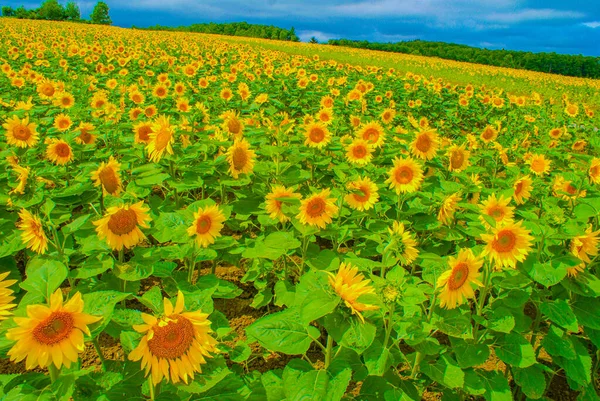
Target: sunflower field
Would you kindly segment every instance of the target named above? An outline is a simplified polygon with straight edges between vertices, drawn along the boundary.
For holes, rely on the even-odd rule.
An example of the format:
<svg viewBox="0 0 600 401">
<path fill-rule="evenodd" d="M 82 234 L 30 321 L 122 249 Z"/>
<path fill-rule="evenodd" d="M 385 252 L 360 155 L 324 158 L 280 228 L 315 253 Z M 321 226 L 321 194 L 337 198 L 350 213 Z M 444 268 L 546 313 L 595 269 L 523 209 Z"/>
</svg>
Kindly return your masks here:
<svg viewBox="0 0 600 401">
<path fill-rule="evenodd" d="M 600 152 L 598 82 L 531 73 L 540 90 L 515 90 L 509 75 L 489 67 L 482 83 L 483 67 L 420 58 L 421 69 L 394 57 L 387 67 L 366 62 L 375 52 L 337 49 L 325 58 L 321 46 L 270 43 L 197 34 L 138 31 L 110 27 L 5 19 L 0 19 L 0 244 L 0 398 L 4 400 L 325 400 L 597 400 L 600 359 Z M 557 97 L 546 94 L 561 87 Z"/>
</svg>

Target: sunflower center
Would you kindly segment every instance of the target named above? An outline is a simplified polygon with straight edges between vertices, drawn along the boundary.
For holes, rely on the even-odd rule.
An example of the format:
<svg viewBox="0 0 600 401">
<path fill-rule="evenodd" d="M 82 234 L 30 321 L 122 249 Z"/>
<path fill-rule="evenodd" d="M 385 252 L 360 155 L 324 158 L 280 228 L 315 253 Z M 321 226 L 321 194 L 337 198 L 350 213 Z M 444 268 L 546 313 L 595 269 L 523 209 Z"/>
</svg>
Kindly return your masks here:
<svg viewBox="0 0 600 401">
<path fill-rule="evenodd" d="M 492 139 L 494 135 L 494 131 L 490 128 L 486 128 L 482 134 L 482 136 L 485 140 L 489 140 Z"/>
<path fill-rule="evenodd" d="M 87 144 L 91 143 L 92 137 L 90 133 L 86 130 L 81 130 L 81 132 L 79 136 L 79 139 L 86 144 Z"/>
<path fill-rule="evenodd" d="M 403 166 L 399 168 L 398 168 L 395 173 L 395 178 L 398 183 L 403 184 L 407 184 L 411 182 L 413 180 L 414 174 L 411 168 L 407 166 Z"/>
<path fill-rule="evenodd" d="M 463 164 L 465 157 L 462 151 L 453 151 L 451 157 L 451 164 L 454 169 L 456 169 L 460 168 Z"/>
<path fill-rule="evenodd" d="M 138 135 L 140 140 L 144 141 L 148 141 L 149 139 L 149 135 L 152 131 L 151 127 L 147 125 L 143 125 L 145 126 L 141 126 L 138 130 Z"/>
<path fill-rule="evenodd" d="M 364 131 L 363 138 L 364 139 L 372 143 L 377 141 L 379 138 L 380 133 L 379 132 L 376 128 L 371 127 Z"/>
<path fill-rule="evenodd" d="M 55 91 L 54 87 L 51 85 L 45 85 L 42 90 L 42 91 L 46 96 L 50 96 L 54 95 Z"/>
<path fill-rule="evenodd" d="M 70 147 L 66 144 L 62 143 L 60 143 L 56 145 L 55 149 L 55 153 L 60 157 L 69 157 L 71 153 Z"/>
<path fill-rule="evenodd" d="M 247 165 L 248 161 L 248 156 L 246 151 L 242 148 L 235 148 L 233 151 L 232 157 L 233 165 L 236 170 L 243 170 L 246 165 Z"/>
<path fill-rule="evenodd" d="M 63 129 L 65 129 L 69 127 L 70 123 L 70 121 L 66 119 L 62 119 L 58 121 L 58 126 Z"/>
<path fill-rule="evenodd" d="M 369 200 L 370 198 L 370 192 L 369 188 L 365 185 L 355 188 L 363 194 L 354 193 L 353 195 L 355 200 L 359 202 L 365 202 Z"/>
<path fill-rule="evenodd" d="M 531 169 L 535 172 L 543 172 L 545 169 L 545 165 L 544 160 L 540 159 L 541 158 L 537 158 L 533 160 L 531 164 Z"/>
<path fill-rule="evenodd" d="M 108 193 L 113 194 L 117 191 L 119 187 L 119 183 L 117 175 L 115 171 L 112 167 L 106 167 L 99 172 L 99 177 L 103 186 Z"/>
<path fill-rule="evenodd" d="M 309 136 L 311 141 L 315 143 L 319 143 L 322 142 L 325 138 L 325 132 L 320 127 L 316 127 L 311 129 Z"/>
<path fill-rule="evenodd" d="M 467 263 L 461 262 L 454 266 L 450 279 L 448 281 L 448 286 L 450 290 L 456 290 L 461 288 L 464 284 L 468 278 L 469 274 L 469 269 Z"/>
<path fill-rule="evenodd" d="M 574 195 L 576 194 L 577 190 L 571 183 L 567 184 L 565 188 L 565 192 L 570 193 L 568 194 Z"/>
<path fill-rule="evenodd" d="M 31 133 L 27 126 L 19 124 L 13 130 L 13 136 L 18 140 L 27 140 L 31 137 Z"/>
<path fill-rule="evenodd" d="M 160 87 L 161 88 L 157 88 L 156 92 L 157 96 L 165 96 L 166 92 L 166 90 L 164 88 Z"/>
<path fill-rule="evenodd" d="M 424 152 L 428 152 L 432 146 L 432 142 L 428 135 L 424 134 L 418 136 L 416 141 L 415 146 L 419 151 Z"/>
<path fill-rule="evenodd" d="M 364 158 L 367 154 L 367 150 L 366 147 L 361 145 L 358 145 L 353 147 L 352 152 L 354 157 L 360 159 Z"/>
<path fill-rule="evenodd" d="M 496 251 L 501 253 L 504 252 L 509 252 L 513 250 L 516 244 L 517 239 L 515 233 L 510 230 L 501 230 L 496 236 L 493 242 L 492 246 Z"/>
<path fill-rule="evenodd" d="M 594 177 L 600 175 L 600 166 L 594 166 L 590 168 L 589 173 L 590 175 Z"/>
<path fill-rule="evenodd" d="M 122 209 L 111 215 L 108 223 L 108 227 L 111 232 L 116 235 L 125 235 L 131 233 L 137 226 L 137 216 L 134 210 L 127 209 Z"/>
<path fill-rule="evenodd" d="M 64 106 L 68 106 L 72 103 L 71 102 L 70 98 L 66 97 L 65 97 L 63 98 L 62 99 L 62 103 Z"/>
<path fill-rule="evenodd" d="M 212 221 L 210 217 L 211 216 L 204 215 L 197 220 L 196 227 L 196 232 L 199 234 L 205 234 L 210 231 L 210 229 L 212 225 Z"/>
<path fill-rule="evenodd" d="M 515 195 L 519 195 L 523 190 L 524 183 L 521 181 L 520 181 L 516 184 L 515 189 Z"/>
<path fill-rule="evenodd" d="M 74 322 L 72 314 L 67 312 L 53 312 L 50 316 L 36 326 L 33 331 L 33 335 L 37 342 L 46 345 L 56 344 L 69 337 L 74 327 Z"/>
<path fill-rule="evenodd" d="M 171 320 L 164 326 L 155 326 L 153 329 L 154 335 L 152 339 L 148 341 L 148 347 L 153 355 L 160 358 L 175 359 L 182 357 L 191 347 L 194 339 L 194 329 L 192 323 L 187 319 L 181 316 L 175 316 L 176 320 Z"/>
<path fill-rule="evenodd" d="M 231 118 L 228 120 L 228 124 L 227 124 L 229 132 L 233 134 L 239 134 L 241 130 L 241 124 L 237 118 Z"/>
<path fill-rule="evenodd" d="M 325 212 L 326 208 L 326 204 L 324 200 L 320 198 L 315 198 L 308 202 L 306 209 L 306 213 L 312 218 L 319 217 Z"/>
<path fill-rule="evenodd" d="M 497 221 L 501 221 L 505 214 L 503 209 L 497 206 L 494 206 L 488 210 L 488 215 Z"/>
<path fill-rule="evenodd" d="M 163 128 L 161 128 L 161 129 L 156 136 L 156 146 L 155 146 L 157 151 L 160 151 L 166 148 L 168 144 L 172 137 L 170 132 L 167 130 Z"/>
</svg>

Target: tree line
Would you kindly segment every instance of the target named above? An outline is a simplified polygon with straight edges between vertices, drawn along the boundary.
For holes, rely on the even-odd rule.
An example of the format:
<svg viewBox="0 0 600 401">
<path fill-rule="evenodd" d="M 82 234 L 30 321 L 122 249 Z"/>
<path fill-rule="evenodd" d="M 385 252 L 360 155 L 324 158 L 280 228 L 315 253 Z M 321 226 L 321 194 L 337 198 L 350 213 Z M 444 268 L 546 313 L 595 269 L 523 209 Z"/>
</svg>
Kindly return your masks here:
<svg viewBox="0 0 600 401">
<path fill-rule="evenodd" d="M 269 25 L 250 24 L 246 22 L 220 23 L 212 23 L 207 23 L 193 24 L 189 26 L 170 27 L 158 25 L 145 28 L 132 27 L 138 29 L 168 31 L 190 32 L 236 36 L 240 36 L 267 39 L 299 42 L 299 39 L 295 32 L 294 27 L 287 29 Z"/>
<path fill-rule="evenodd" d="M 528 70 L 576 77 L 595 78 L 600 78 L 600 57 L 596 57 L 577 55 L 568 55 L 553 53 L 536 53 L 520 51 L 483 49 L 464 45 L 440 42 L 434 42 L 418 40 L 393 43 L 383 43 L 342 39 L 332 39 L 326 42 L 330 45 L 401 53 L 434 57 L 458 61 L 471 62 L 495 66 Z"/>
<path fill-rule="evenodd" d="M 56 0 L 45 0 L 39 8 L 31 9 L 26 9 L 23 5 L 13 9 L 11 6 L 3 6 L 1 9 L 3 17 L 12 17 L 20 19 L 32 19 L 61 21 L 88 22 L 94 24 L 111 25 L 112 21 L 109 15 L 109 7 L 105 2 L 101 1 L 97 2 L 90 16 L 89 21 L 82 19 L 79 7 L 75 1 L 69 0 L 64 7 Z"/>
</svg>

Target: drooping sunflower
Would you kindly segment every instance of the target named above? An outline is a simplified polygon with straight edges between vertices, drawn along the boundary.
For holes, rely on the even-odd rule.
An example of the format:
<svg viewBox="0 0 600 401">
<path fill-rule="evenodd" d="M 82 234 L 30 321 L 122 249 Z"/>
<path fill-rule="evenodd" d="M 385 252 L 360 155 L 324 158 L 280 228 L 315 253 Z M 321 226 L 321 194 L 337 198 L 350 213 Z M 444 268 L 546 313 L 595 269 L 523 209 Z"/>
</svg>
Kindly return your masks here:
<svg viewBox="0 0 600 401">
<path fill-rule="evenodd" d="M 29 249 L 39 254 L 45 253 L 48 247 L 48 240 L 45 234 L 39 217 L 33 215 L 25 209 L 22 209 L 19 213 L 20 221 L 18 225 L 19 230 L 22 231 L 21 236 L 22 241 L 27 247 Z"/>
<path fill-rule="evenodd" d="M 491 234 L 482 234 L 482 239 L 487 243 L 482 253 L 482 256 L 489 256 L 490 259 L 495 262 L 497 268 L 506 267 L 511 267 L 516 268 L 516 263 L 524 261 L 532 247 L 532 243 L 534 238 L 530 235 L 530 231 L 522 227 L 522 221 L 517 222 L 512 222 L 505 225 L 499 225 L 491 229 Z"/>
<path fill-rule="evenodd" d="M 254 165 L 255 152 L 250 149 L 250 144 L 244 139 L 239 140 L 235 140 L 233 145 L 227 150 L 227 160 L 229 164 L 229 171 L 233 178 L 237 179 L 240 174 L 249 174 L 252 172 Z"/>
<path fill-rule="evenodd" d="M 365 321 L 361 312 L 372 310 L 377 310 L 379 306 L 366 304 L 358 301 L 359 297 L 369 294 L 375 294 L 375 290 L 371 284 L 371 280 L 365 278 L 363 274 L 358 272 L 358 267 L 354 267 L 349 263 L 341 263 L 337 274 L 327 272 L 329 276 L 329 282 L 335 291 L 344 301 L 346 306 L 364 323 Z"/>
<path fill-rule="evenodd" d="M 156 163 L 161 160 L 165 152 L 171 155 L 173 154 L 172 144 L 175 140 L 174 135 L 174 128 L 170 123 L 170 118 L 166 116 L 158 116 L 152 125 L 152 131 L 148 136 L 149 139 L 146 148 L 147 153 L 150 160 Z"/>
<path fill-rule="evenodd" d="M 243 121 L 239 117 L 238 112 L 229 112 L 224 114 L 224 121 L 222 125 L 223 130 L 237 138 L 242 136 L 245 127 Z"/>
<path fill-rule="evenodd" d="M 76 130 L 81 133 L 75 138 L 75 142 L 79 144 L 84 144 L 88 145 L 94 143 L 97 137 L 97 135 L 91 133 L 95 128 L 94 124 L 81 122 Z"/>
<path fill-rule="evenodd" d="M 394 166 L 388 171 L 389 177 L 385 182 L 389 184 L 389 189 L 394 189 L 397 194 L 404 193 L 411 193 L 417 191 L 419 188 L 423 179 L 423 172 L 421 166 L 409 157 L 407 158 L 394 158 Z"/>
<path fill-rule="evenodd" d="M 68 115 L 61 113 L 55 117 L 53 126 L 58 130 L 62 132 L 63 132 L 69 129 L 72 125 L 72 121 L 70 117 Z"/>
<path fill-rule="evenodd" d="M 91 173 L 91 177 L 94 182 L 94 186 L 101 186 L 104 193 L 116 196 L 121 192 L 122 188 L 121 180 L 119 175 L 120 165 L 114 158 L 113 156 L 110 156 L 108 163 L 102 162 L 98 169 Z"/>
<path fill-rule="evenodd" d="M 306 145 L 320 149 L 327 145 L 331 139 L 331 134 L 324 124 L 320 122 L 314 122 L 306 125 L 304 134 L 306 138 L 305 145 Z"/>
<path fill-rule="evenodd" d="M 394 220 L 393 226 L 387 230 L 395 241 L 396 247 L 398 249 L 398 253 L 400 257 L 400 265 L 409 265 L 414 262 L 420 253 L 416 246 L 417 246 L 417 242 L 412 234 L 406 230 L 404 224 Z"/>
<path fill-rule="evenodd" d="M 302 224 L 307 225 L 316 226 L 320 228 L 325 228 L 327 224 L 332 223 L 332 217 L 337 214 L 339 207 L 335 204 L 336 198 L 329 198 L 330 194 L 330 189 L 325 189 L 320 192 L 312 195 L 301 201 L 299 213 L 296 217 Z"/>
<path fill-rule="evenodd" d="M 490 216 L 495 220 L 497 224 L 505 225 L 513 221 L 514 213 L 514 207 L 508 206 L 510 202 L 511 198 L 505 198 L 501 195 L 499 200 L 494 193 L 483 202 L 479 206 L 482 215 L 478 217 L 487 230 L 491 228 L 490 226 L 483 216 L 484 215 Z"/>
<path fill-rule="evenodd" d="M 179 290 L 175 306 L 165 297 L 164 302 L 164 312 L 159 318 L 142 312 L 144 324 L 132 326 L 136 331 L 144 334 L 138 346 L 129 354 L 128 359 L 134 361 L 141 360 L 141 365 L 145 370 L 146 377 L 150 373 L 154 386 L 164 379 L 175 383 L 182 381 L 187 384 L 189 379 L 193 380 L 196 372 L 201 373 L 201 365 L 206 363 L 206 357 L 211 357 L 211 353 L 217 352 L 216 346 L 217 342 L 211 335 L 210 322 L 207 314 L 200 311 L 186 312 L 183 293 Z"/>
<path fill-rule="evenodd" d="M 529 175 L 527 175 L 516 180 L 513 186 L 514 191 L 513 198 L 517 204 L 523 204 L 526 200 L 530 198 L 531 194 L 531 190 L 533 189 L 532 180 Z"/>
<path fill-rule="evenodd" d="M 216 238 L 220 237 L 222 235 L 220 232 L 224 225 L 225 217 L 217 205 L 201 208 L 196 212 L 194 212 L 194 221 L 191 226 L 187 229 L 189 236 L 195 236 L 195 240 L 198 245 L 205 248 L 214 243 Z"/>
<path fill-rule="evenodd" d="M 0 321 L 7 319 L 11 314 L 10 309 L 14 308 L 17 305 L 10 303 L 16 298 L 11 294 L 13 294 L 13 290 L 9 288 L 9 287 L 17 282 L 17 280 L 5 280 L 8 276 L 10 272 L 0 273 Z"/>
<path fill-rule="evenodd" d="M 283 223 L 291 219 L 283 213 L 282 209 L 282 205 L 286 202 L 283 198 L 289 198 L 300 199 L 301 195 L 294 192 L 292 188 L 286 188 L 283 186 L 275 186 L 272 190 L 266 197 L 266 210 L 271 218 L 276 219 Z"/>
<path fill-rule="evenodd" d="M 65 140 L 53 138 L 49 140 L 49 144 L 46 150 L 46 155 L 48 159 L 52 162 L 57 165 L 65 165 L 73 160 L 73 152 L 69 144 Z"/>
<path fill-rule="evenodd" d="M 36 123 L 29 123 L 29 116 L 21 120 L 16 116 L 12 116 L 2 125 L 6 130 L 6 140 L 9 145 L 14 145 L 21 148 L 32 147 L 36 145 L 39 139 L 39 135 L 36 131 Z"/>
<path fill-rule="evenodd" d="M 493 127 L 491 125 L 487 125 L 481 133 L 480 136 L 481 140 L 486 144 L 496 140 L 496 139 L 498 135 L 498 131 Z"/>
<path fill-rule="evenodd" d="M 582 190 L 573 185 L 572 181 L 564 179 L 564 177 L 560 176 L 556 176 L 553 183 L 552 187 L 554 196 L 561 198 L 565 200 L 572 200 L 580 197 L 584 197 L 587 195 L 587 191 L 584 189 Z"/>
<path fill-rule="evenodd" d="M 346 146 L 346 158 L 350 163 L 361 166 L 368 164 L 372 160 L 373 154 L 373 146 L 366 141 L 360 138 L 356 138 L 350 144 Z"/>
<path fill-rule="evenodd" d="M 149 228 L 148 222 L 152 219 L 148 214 L 149 208 L 145 206 L 143 201 L 130 205 L 126 205 L 119 207 L 108 207 L 103 218 L 94 222 L 99 239 L 105 239 L 109 246 L 114 250 L 121 250 L 123 247 L 130 248 L 141 242 L 146 237 L 139 228 Z"/>
<path fill-rule="evenodd" d="M 445 198 L 440 209 L 438 213 L 437 219 L 444 225 L 448 225 L 452 222 L 454 218 L 454 214 L 455 214 L 458 207 L 458 203 L 461 199 L 461 193 L 455 193 Z"/>
<path fill-rule="evenodd" d="M 599 238 L 600 230 L 596 231 L 592 231 L 592 226 L 590 225 L 586 230 L 585 234 L 573 238 L 570 243 L 570 249 L 571 253 L 582 261 L 582 263 L 574 267 L 567 269 L 567 272 L 570 277 L 576 276 L 585 269 L 586 264 L 591 263 L 591 259 L 590 256 L 597 256 L 599 251 L 598 248 L 600 240 Z"/>
<path fill-rule="evenodd" d="M 57 289 L 50 297 L 49 306 L 43 305 L 27 305 L 27 317 L 14 317 L 17 327 L 8 330 L 6 335 L 8 339 L 16 341 L 12 348 L 8 351 L 11 361 L 19 362 L 26 358 L 26 369 L 32 369 L 38 366 L 44 368 L 52 364 L 59 369 L 63 366 L 69 368 L 72 363 L 76 363 L 79 358 L 78 354 L 84 351 L 84 334 L 91 335 L 88 326 L 100 320 L 102 318 L 83 313 L 84 304 L 80 293 L 78 292 L 68 301 L 63 306 L 63 296 L 61 290 Z"/>
<path fill-rule="evenodd" d="M 376 121 L 373 121 L 362 124 L 358 132 L 357 136 L 362 139 L 368 142 L 372 147 L 378 148 L 382 146 L 384 142 L 385 138 L 385 132 L 383 127 Z"/>
<path fill-rule="evenodd" d="M 14 172 L 18 173 L 18 185 L 8 193 L 11 194 L 24 194 L 27 183 L 31 169 L 30 167 L 24 167 L 15 162 L 11 166 Z"/>
<path fill-rule="evenodd" d="M 376 184 L 367 177 L 364 177 L 348 183 L 345 187 L 352 192 L 344 197 L 347 204 L 353 209 L 362 211 L 371 209 L 379 199 L 378 188 Z"/>
<path fill-rule="evenodd" d="M 549 173 L 550 169 L 551 161 L 546 159 L 544 155 L 535 154 L 526 162 L 529 164 L 531 172 L 539 176 Z"/>
<path fill-rule="evenodd" d="M 135 136 L 134 139 L 135 143 L 141 143 L 148 144 L 150 141 L 150 135 L 152 132 L 152 123 L 148 122 L 139 122 L 138 124 L 134 125 L 133 130 Z"/>
<path fill-rule="evenodd" d="M 448 170 L 452 172 L 459 172 L 465 170 L 470 164 L 469 159 L 470 155 L 470 151 L 466 151 L 466 145 L 464 144 L 462 145 L 454 145 L 449 148 L 447 152 L 447 155 L 449 159 L 449 163 Z"/>
<path fill-rule="evenodd" d="M 438 135 L 435 130 L 429 130 L 420 131 L 416 133 L 415 138 L 410 145 L 410 150 L 412 154 L 424 160 L 429 160 L 434 158 L 437 152 L 439 144 L 439 139 Z"/>
<path fill-rule="evenodd" d="M 439 292 L 440 306 L 449 309 L 453 309 L 463 304 L 466 299 L 474 298 L 474 294 L 473 285 L 481 287 L 484 285 L 479 281 L 480 272 L 479 271 L 483 264 L 483 259 L 474 255 L 470 249 L 464 249 L 459 251 L 457 257 L 449 256 L 448 259 L 449 270 L 446 271 L 438 278 L 437 285 Z"/>
</svg>

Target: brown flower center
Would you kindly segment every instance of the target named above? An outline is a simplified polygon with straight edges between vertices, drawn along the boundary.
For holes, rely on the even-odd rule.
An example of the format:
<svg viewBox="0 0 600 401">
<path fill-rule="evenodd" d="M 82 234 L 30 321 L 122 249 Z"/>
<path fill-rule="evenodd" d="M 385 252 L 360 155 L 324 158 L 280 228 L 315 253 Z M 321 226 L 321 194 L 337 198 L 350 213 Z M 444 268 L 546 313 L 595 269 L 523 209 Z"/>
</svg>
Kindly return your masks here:
<svg viewBox="0 0 600 401">
<path fill-rule="evenodd" d="M 367 148 L 363 145 L 357 145 L 352 148 L 352 153 L 355 158 L 360 159 L 364 158 L 367 154 Z"/>
<path fill-rule="evenodd" d="M 450 161 L 453 169 L 458 169 L 462 167 L 465 157 L 464 153 L 460 150 L 456 150 L 452 152 L 452 153 Z"/>
<path fill-rule="evenodd" d="M 488 211 L 488 215 L 498 221 L 502 220 L 505 214 L 504 210 L 501 207 L 497 206 L 493 206 L 495 207 L 491 207 Z"/>
<path fill-rule="evenodd" d="M 206 234 L 210 229 L 212 225 L 212 221 L 211 217 L 207 215 L 203 215 L 197 220 L 196 225 L 196 232 L 199 234 Z"/>
<path fill-rule="evenodd" d="M 163 327 L 156 326 L 152 328 L 154 335 L 152 339 L 148 341 L 148 346 L 152 355 L 160 358 L 175 359 L 182 357 L 191 348 L 194 338 L 194 329 L 192 323 L 184 317 L 177 315 Z"/>
<path fill-rule="evenodd" d="M 42 93 L 44 93 L 44 95 L 49 96 L 49 97 L 54 95 L 55 91 L 54 87 L 52 85 L 48 84 L 46 84 L 42 89 Z"/>
<path fill-rule="evenodd" d="M 498 232 L 492 243 L 493 249 L 500 253 L 509 252 L 513 250 L 517 242 L 517 238 L 514 232 L 510 230 L 506 229 Z"/>
<path fill-rule="evenodd" d="M 416 141 L 415 146 L 418 150 L 424 153 L 428 152 L 431 148 L 432 144 L 432 141 L 428 134 L 422 134 L 418 136 Z"/>
<path fill-rule="evenodd" d="M 71 150 L 68 144 L 62 143 L 58 143 L 55 147 L 55 152 L 58 157 L 65 158 L 70 156 L 71 152 Z"/>
<path fill-rule="evenodd" d="M 128 234 L 132 232 L 137 226 L 137 216 L 134 210 L 127 209 L 122 209 L 111 215 L 108 223 L 108 227 L 110 231 L 114 234 L 119 236 Z"/>
<path fill-rule="evenodd" d="M 50 316 L 36 326 L 33 330 L 33 335 L 37 342 L 44 345 L 51 345 L 56 344 L 68 338 L 74 327 L 74 320 L 72 314 L 67 312 L 53 312 Z"/>
<path fill-rule="evenodd" d="M 533 160 L 531 164 L 531 169 L 535 172 L 540 173 L 545 171 L 546 167 L 546 165 L 543 159 L 539 158 L 537 158 Z"/>
<path fill-rule="evenodd" d="M 241 125 L 240 121 L 236 118 L 230 118 L 227 123 L 227 125 L 229 132 L 235 135 L 239 134 L 241 130 Z"/>
<path fill-rule="evenodd" d="M 166 129 L 165 128 L 161 128 L 159 132 L 157 133 L 156 138 L 156 143 L 155 147 L 157 151 L 161 151 L 167 147 L 172 137 L 171 133 Z"/>
<path fill-rule="evenodd" d="M 319 143 L 323 141 L 325 138 L 325 133 L 323 129 L 319 127 L 315 127 L 310 130 L 309 137 L 311 141 L 315 143 Z"/>
<path fill-rule="evenodd" d="M 495 133 L 493 129 L 488 127 L 489 128 L 486 128 L 482 134 L 482 138 L 486 140 L 491 140 L 494 136 Z"/>
<path fill-rule="evenodd" d="M 141 141 L 148 141 L 149 139 L 149 135 L 152 131 L 151 127 L 148 125 L 144 125 L 138 128 L 138 136 Z"/>
<path fill-rule="evenodd" d="M 13 128 L 13 135 L 15 139 L 24 141 L 28 140 L 31 136 L 32 134 L 28 127 L 24 125 L 20 124 Z"/>
<path fill-rule="evenodd" d="M 68 119 L 64 118 L 58 121 L 58 125 L 61 129 L 65 129 L 69 127 L 70 125 L 70 121 Z"/>
<path fill-rule="evenodd" d="M 157 88 L 155 93 L 156 93 L 157 96 L 162 97 L 166 95 L 166 91 L 165 88 L 161 87 Z"/>
<path fill-rule="evenodd" d="M 456 290 L 461 288 L 468 278 L 469 274 L 469 269 L 467 263 L 463 262 L 459 262 L 455 267 L 454 265 L 451 276 L 448 282 L 448 286 L 450 290 Z"/>
<path fill-rule="evenodd" d="M 112 167 L 105 167 L 100 171 L 99 176 L 101 182 L 105 190 L 110 194 L 114 194 L 118 191 L 119 187 L 119 182 L 117 174 Z"/>
<path fill-rule="evenodd" d="M 362 193 L 362 195 L 358 193 L 354 193 L 353 196 L 356 201 L 361 202 L 367 202 L 370 198 L 371 192 L 370 194 L 370 189 L 367 185 L 363 185 L 355 189 Z"/>
<path fill-rule="evenodd" d="M 248 155 L 245 149 L 241 148 L 235 148 L 233 151 L 232 156 L 233 166 L 235 170 L 243 170 L 246 166 L 248 162 Z"/>
<path fill-rule="evenodd" d="M 395 178 L 398 183 L 403 184 L 407 184 L 411 182 L 413 180 L 414 174 L 413 170 L 408 166 L 402 166 L 395 170 Z"/>
<path fill-rule="evenodd" d="M 379 130 L 375 128 L 371 127 L 370 126 L 363 134 L 363 139 L 368 141 L 372 143 L 374 143 L 378 141 L 380 134 Z"/>
<path fill-rule="evenodd" d="M 320 197 L 318 197 L 309 201 L 306 207 L 306 212 L 310 217 L 314 218 L 319 217 L 326 212 L 326 205 L 325 200 Z"/>
</svg>

